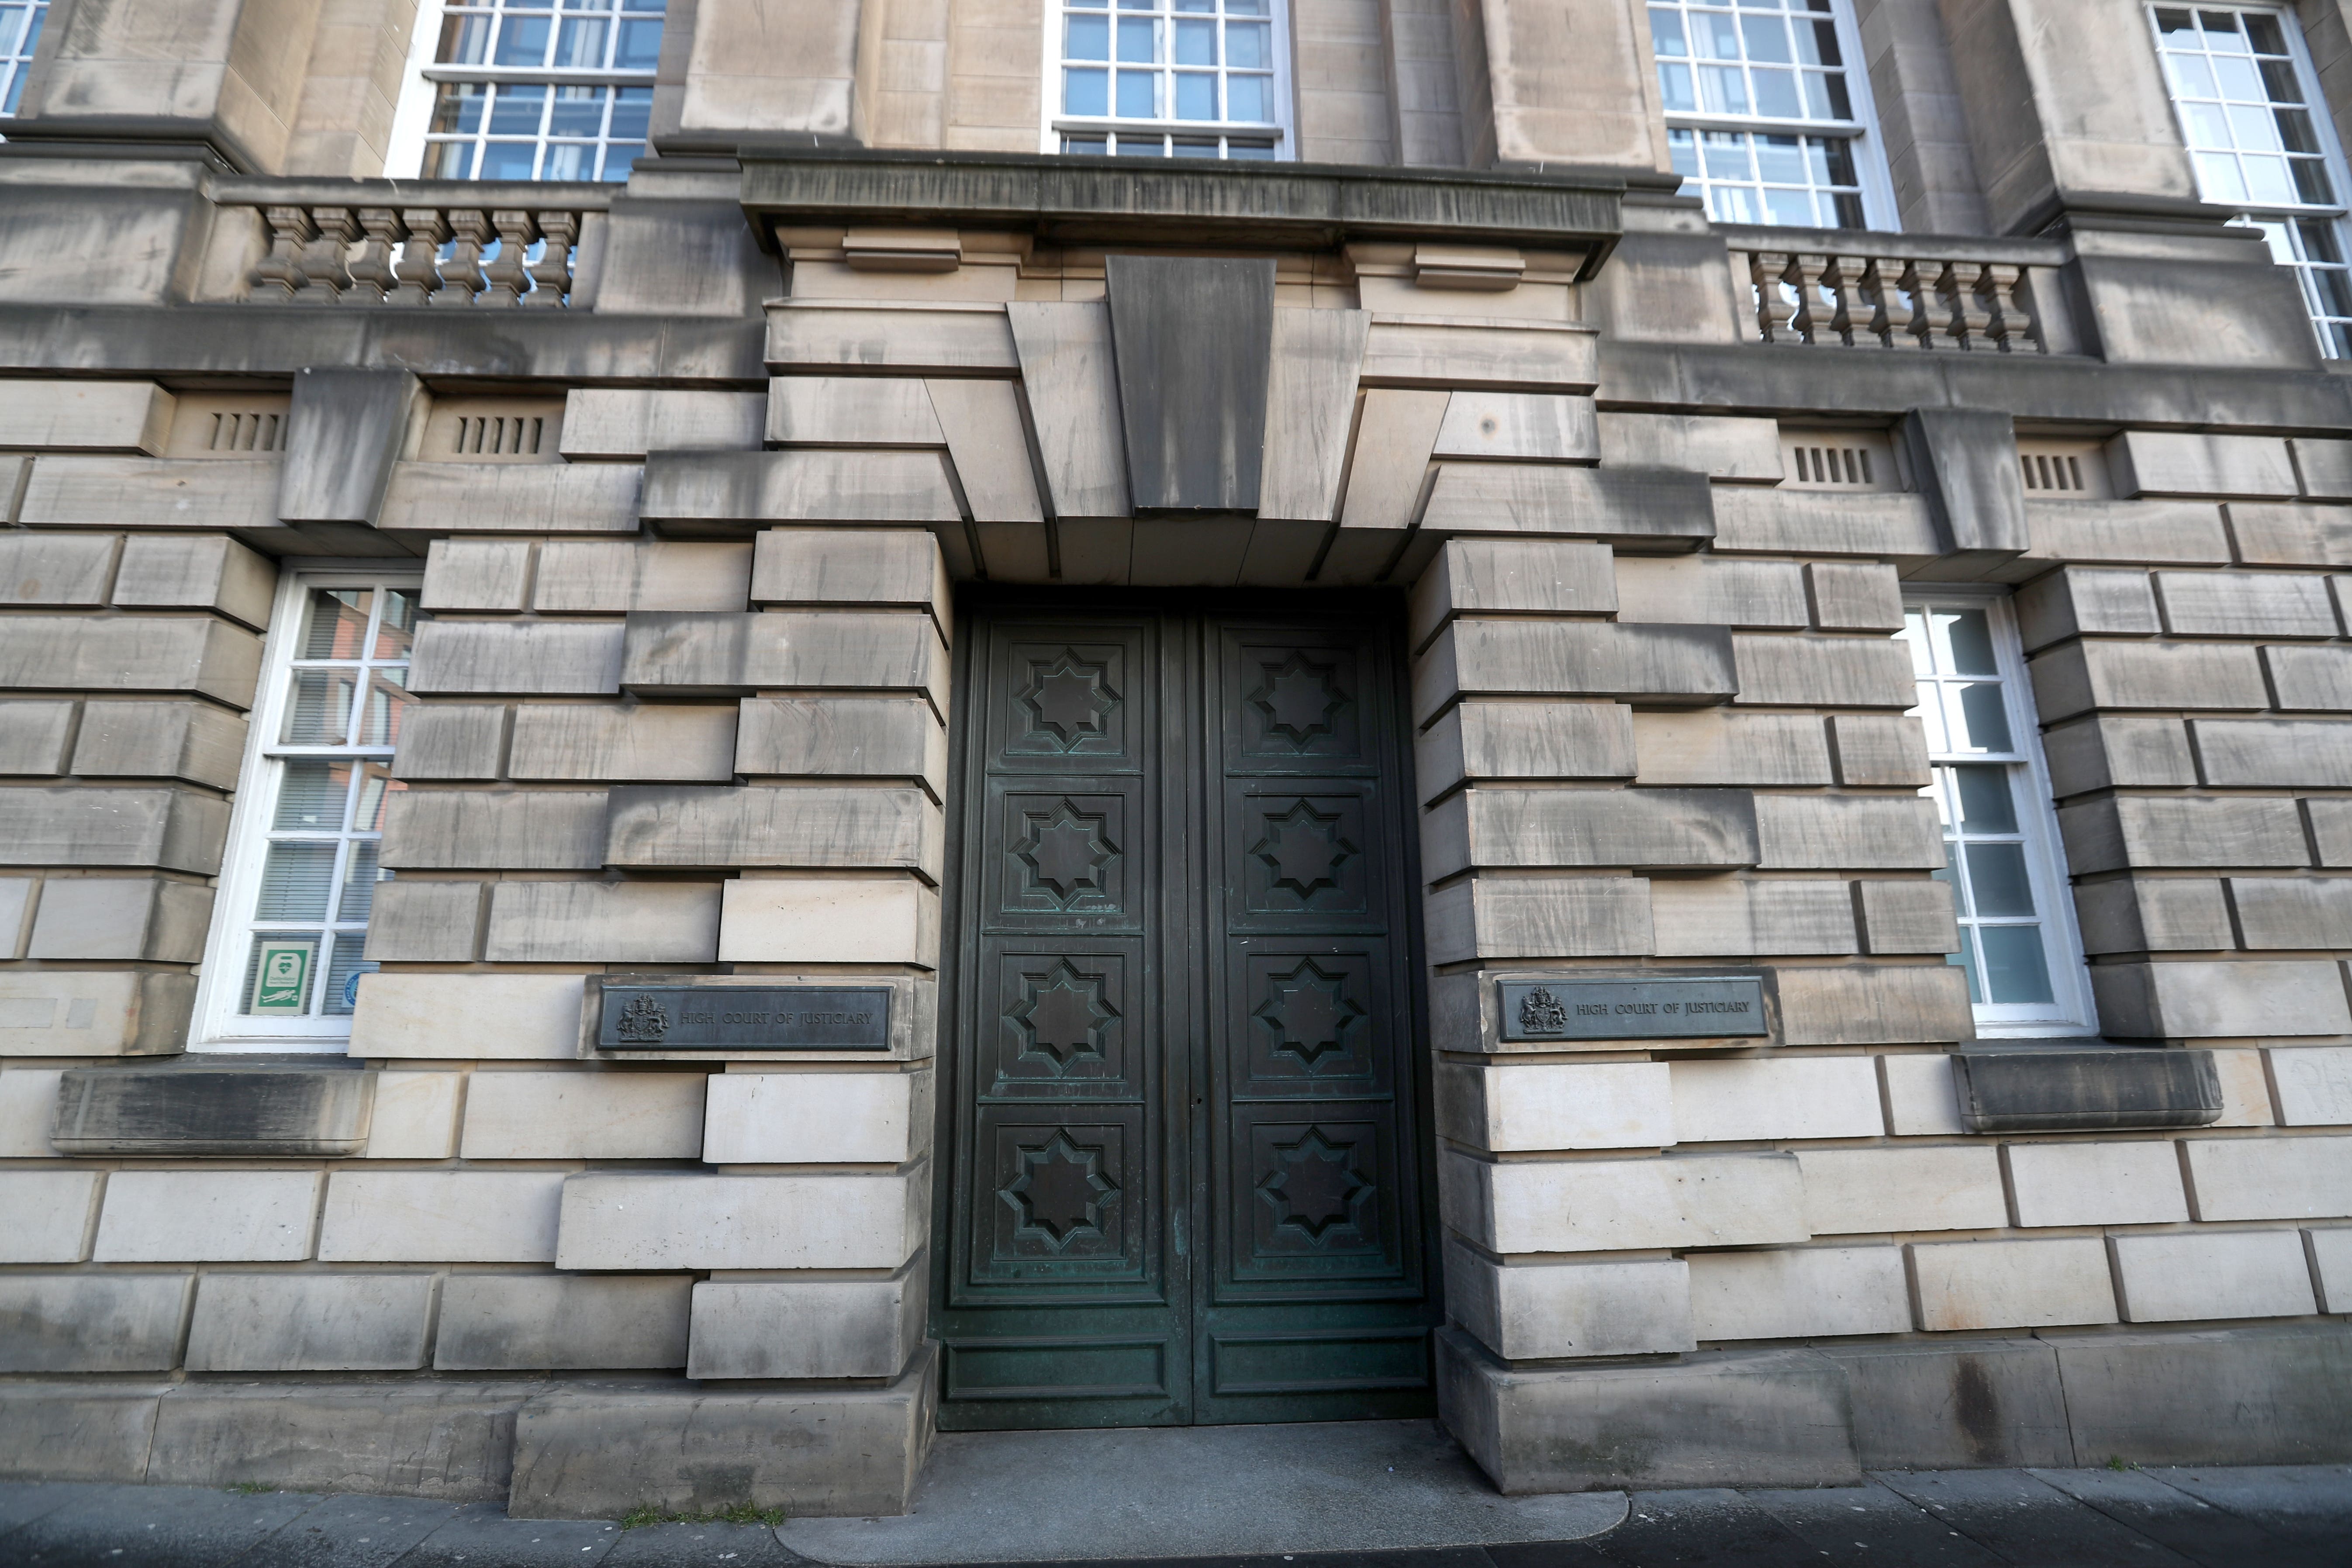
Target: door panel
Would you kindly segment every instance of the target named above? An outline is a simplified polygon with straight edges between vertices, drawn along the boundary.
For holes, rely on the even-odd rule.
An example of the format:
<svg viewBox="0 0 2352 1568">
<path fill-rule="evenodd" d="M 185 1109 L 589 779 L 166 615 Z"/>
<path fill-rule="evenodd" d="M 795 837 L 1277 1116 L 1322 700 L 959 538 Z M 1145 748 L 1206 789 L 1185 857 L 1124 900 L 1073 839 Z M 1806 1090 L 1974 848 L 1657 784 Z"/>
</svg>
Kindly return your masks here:
<svg viewBox="0 0 2352 1568">
<path fill-rule="evenodd" d="M 1432 1269 L 1425 1071 L 1413 1047 L 1409 798 L 1392 619 L 1181 610 L 1163 604 L 1088 617 L 1012 604 L 976 607 L 963 638 L 955 867 L 942 1110 L 942 1258 L 934 1327 L 948 1349 L 941 1426 L 952 1428 L 1318 1419 L 1426 1412 Z"/>
</svg>

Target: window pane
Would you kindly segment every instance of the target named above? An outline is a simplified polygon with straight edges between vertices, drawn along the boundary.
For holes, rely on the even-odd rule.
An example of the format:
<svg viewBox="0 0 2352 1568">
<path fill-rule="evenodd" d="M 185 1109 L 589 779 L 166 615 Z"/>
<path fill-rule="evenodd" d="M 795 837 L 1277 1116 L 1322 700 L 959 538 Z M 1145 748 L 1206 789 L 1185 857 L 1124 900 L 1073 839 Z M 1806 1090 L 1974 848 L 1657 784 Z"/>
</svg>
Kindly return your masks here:
<svg viewBox="0 0 2352 1568">
<path fill-rule="evenodd" d="M 428 146 L 424 174 L 425 178 L 445 179 L 472 179 L 476 147 L 472 142 L 446 142 Z"/>
<path fill-rule="evenodd" d="M 1156 92 L 1159 73 L 1148 71 L 1121 70 L 1117 73 L 1117 94 L 1118 114 L 1127 118 L 1150 119 L 1158 118 Z"/>
<path fill-rule="evenodd" d="M 366 627 L 372 606 L 372 591 L 365 589 L 314 589 L 307 602 L 305 627 L 296 657 L 304 659 L 355 659 L 362 657 Z"/>
<path fill-rule="evenodd" d="M 621 88 L 614 91 L 607 134 L 617 141 L 642 142 L 646 132 L 652 96 L 651 88 Z M 642 147 L 614 146 L 608 154 L 608 170 L 614 156 L 625 166 L 627 161 L 642 153 Z M 408 596 L 408 605 L 404 613 L 413 618 L 416 614 L 413 597 Z M 386 616 L 388 623 L 392 618 L 392 610 L 388 607 Z M 608 173 L 607 178 L 616 177 Z"/>
<path fill-rule="evenodd" d="M 501 66 L 539 66 L 545 62 L 551 32 L 551 17 L 519 15 L 509 13 L 502 18 L 493 63 Z"/>
<path fill-rule="evenodd" d="M 1759 68 L 1753 71 L 1754 112 L 1766 117 L 1784 119 L 1803 118 L 1804 111 L 1794 74 L 1788 70 Z"/>
<path fill-rule="evenodd" d="M 1065 54 L 1066 58 L 1076 60 L 1108 60 L 1109 57 L 1109 19 L 1102 16 L 1071 16 L 1066 22 Z"/>
<path fill-rule="evenodd" d="M 606 88 L 565 86 L 555 89 L 548 126 L 550 135 L 563 137 L 594 137 L 604 129 Z M 409 638 L 406 628 L 395 624 L 394 605 L 388 602 L 379 633 L 375 658 L 406 658 Z M 551 165 L 549 177 L 571 177 L 553 174 Z"/>
<path fill-rule="evenodd" d="M 1983 960 L 1988 1000 L 1996 1005 L 2046 1005 L 2054 1000 L 2039 925 L 1980 926 L 1974 931 Z"/>
<path fill-rule="evenodd" d="M 1276 117 L 1273 110 L 1271 78 L 1263 76 L 1232 76 L 1227 79 L 1227 120 L 1236 122 L 1260 124 L 1272 122 Z"/>
<path fill-rule="evenodd" d="M 261 921 L 324 921 L 332 883 L 336 847 L 334 844 L 274 843 L 268 848 L 255 918 Z"/>
<path fill-rule="evenodd" d="M 401 722 L 415 700 L 404 689 L 405 668 L 394 667 L 378 669 L 371 681 L 366 710 L 355 742 L 369 746 L 393 746 L 398 742 Z"/>
<path fill-rule="evenodd" d="M 1243 23 L 1228 21 L 1224 26 L 1225 62 L 1229 67 L 1254 69 L 1268 68 L 1272 64 L 1270 24 L 1263 23 Z"/>
<path fill-rule="evenodd" d="M 1099 68 L 1073 68 L 1065 70 L 1064 112 L 1084 116 L 1102 116 L 1108 112 L 1108 71 Z"/>
<path fill-rule="evenodd" d="M 445 84 L 439 88 L 429 131 L 434 133 L 473 132 L 479 131 L 488 100 L 488 89 L 479 84 Z M 469 155 L 471 149 L 464 149 Z"/>
<path fill-rule="evenodd" d="M 488 127 L 490 132 L 535 135 L 542 127 L 548 89 L 543 84 L 501 84 L 497 90 Z"/>
<path fill-rule="evenodd" d="M 1180 72 L 1175 77 L 1175 119 L 1192 121 L 1212 121 L 1217 118 L 1215 110 L 1215 78 L 1210 74 L 1199 72 Z"/>
<path fill-rule="evenodd" d="M 532 142 L 492 142 L 483 147 L 478 172 L 480 179 L 488 180 L 526 181 L 535 178 L 539 143 Z"/>
<path fill-rule="evenodd" d="M 1690 111 L 1696 110 L 1696 104 L 1689 67 L 1679 63 L 1661 62 L 1659 68 L 1661 91 L 1664 108 L 1669 110 Z M 1687 140 L 1688 132 L 1678 133 Z"/>
<path fill-rule="evenodd" d="M 351 763 L 340 760 L 297 759 L 281 763 L 280 788 L 271 825 L 275 831 L 310 833 L 334 833 L 342 829 L 349 794 Z"/>
<path fill-rule="evenodd" d="M 1150 64 L 1155 62 L 1155 41 L 1157 24 L 1150 18 L 1122 18 L 1118 22 L 1118 58 L 1120 62 Z"/>
<path fill-rule="evenodd" d="M 1740 27 L 1748 58 L 1752 61 L 1778 63 L 1788 63 L 1793 59 L 1785 21 L 1779 16 L 1750 16 L 1740 18 Z"/>
<path fill-rule="evenodd" d="M 659 19 L 624 18 L 619 25 L 612 65 L 615 70 L 652 70 L 657 66 L 663 26 Z"/>
<path fill-rule="evenodd" d="M 1983 998 L 1979 978 L 1974 929 L 1963 927 L 1960 933 L 1961 944 L 1960 951 L 1948 957 L 1948 962 L 1962 966 L 1967 975 L 1969 1001 L 1972 1005 L 1981 1005 Z"/>
<path fill-rule="evenodd" d="M 321 1011 L 329 1016 L 348 1016 L 354 1011 L 356 982 L 360 973 L 375 972 L 379 965 L 361 959 L 364 942 L 363 933 L 338 933 L 333 939 L 333 956 L 329 970 Z"/>
<path fill-rule="evenodd" d="M 1961 830 L 1970 834 L 2009 834 L 2018 832 L 2018 822 L 2010 779 L 2011 767 L 2000 764 L 1958 764 L 1949 770 L 1954 774 Z"/>
<path fill-rule="evenodd" d="M 561 25 L 553 64 L 561 68 L 587 69 L 601 68 L 605 65 L 606 20 L 600 17 L 567 18 Z"/>
<path fill-rule="evenodd" d="M 378 865 L 380 843 L 371 840 L 352 844 L 335 916 L 339 923 L 364 923 L 369 917 L 374 888 L 380 879 L 387 879 L 389 874 L 381 871 Z"/>
<path fill-rule="evenodd" d="M 361 764 L 358 794 L 351 825 L 352 832 L 376 833 L 383 831 L 384 805 L 390 795 L 405 791 L 405 782 L 391 779 L 389 763 L 373 761 Z"/>
<path fill-rule="evenodd" d="M 1679 13 L 1664 6 L 1654 5 L 1648 9 L 1654 55 L 1661 58 L 1681 58 L 1688 53 L 1682 17 Z"/>
<path fill-rule="evenodd" d="M 1953 674 L 1990 676 L 1999 674 L 1986 611 L 1973 609 L 1958 611 L 1936 611 L 1934 617 L 1945 669 Z"/>
<path fill-rule="evenodd" d="M 1950 688 L 1956 697 L 1958 710 L 1950 715 L 1953 731 L 1946 743 L 1946 750 L 2008 752 L 2014 750 L 2000 685 L 1986 682 Z"/>
<path fill-rule="evenodd" d="M 360 677 L 355 670 L 330 669 L 293 671 L 289 703 L 279 739 L 282 743 L 299 745 L 339 745 L 346 743 L 352 703 Z"/>
<path fill-rule="evenodd" d="M 450 15 L 445 18 L 436 56 L 438 63 L 484 64 L 493 24 L 488 15 Z"/>
<path fill-rule="evenodd" d="M 1213 21 L 1181 20 L 1175 24 L 1175 46 L 1172 61 L 1180 65 L 1212 67 L 1216 65 L 1216 24 Z"/>
<path fill-rule="evenodd" d="M 2023 847 L 2011 843 L 1972 843 L 1966 846 L 1965 852 L 1973 912 L 1979 917 L 2034 916 L 2037 912 L 2028 878 Z"/>
</svg>

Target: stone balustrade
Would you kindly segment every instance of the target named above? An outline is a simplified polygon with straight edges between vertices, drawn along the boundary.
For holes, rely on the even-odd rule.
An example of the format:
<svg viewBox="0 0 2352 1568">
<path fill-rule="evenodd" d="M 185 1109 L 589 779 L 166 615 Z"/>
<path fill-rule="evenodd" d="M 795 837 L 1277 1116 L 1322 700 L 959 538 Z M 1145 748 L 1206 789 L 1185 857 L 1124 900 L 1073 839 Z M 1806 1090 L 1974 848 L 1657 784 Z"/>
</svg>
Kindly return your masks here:
<svg viewBox="0 0 2352 1568">
<path fill-rule="evenodd" d="M 1826 346 L 2021 353 L 2066 353 L 2066 343 L 2053 341 L 2040 302 L 2056 290 L 2036 289 L 2037 275 L 2049 276 L 2047 263 L 2037 256 L 1989 254 L 1995 247 L 1973 247 L 1965 258 L 1936 253 L 1948 246 L 1921 247 L 1916 238 L 1768 229 L 1727 230 L 1736 273 L 1745 265 L 1755 342 Z M 1885 247 L 1857 248 L 1856 238 L 1885 239 Z"/>
<path fill-rule="evenodd" d="M 448 305 L 557 308 L 568 302 L 584 228 L 604 205 L 605 191 L 585 197 L 568 186 L 472 185 L 462 187 L 468 205 L 453 205 L 442 192 L 423 193 L 409 182 L 363 182 L 330 195 L 312 189 L 264 189 L 286 182 L 257 182 L 253 194 L 224 193 L 224 204 L 257 211 L 267 232 L 268 251 L 247 271 L 249 301 L 278 304 Z"/>
</svg>

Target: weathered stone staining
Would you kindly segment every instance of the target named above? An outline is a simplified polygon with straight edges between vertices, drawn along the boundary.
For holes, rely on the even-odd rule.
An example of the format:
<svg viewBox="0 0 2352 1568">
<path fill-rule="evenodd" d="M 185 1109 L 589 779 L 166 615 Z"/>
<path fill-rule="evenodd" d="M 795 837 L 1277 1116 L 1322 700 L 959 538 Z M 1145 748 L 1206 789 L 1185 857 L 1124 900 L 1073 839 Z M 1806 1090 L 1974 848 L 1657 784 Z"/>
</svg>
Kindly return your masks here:
<svg viewBox="0 0 2352 1568">
<path fill-rule="evenodd" d="M 892 7 L 719 0 L 685 16 L 654 157 L 613 186 L 478 187 L 388 171 L 348 105 L 397 100 L 399 47 L 268 57 L 254 13 L 192 33 L 170 95 L 107 29 L 66 28 L 29 78 L 0 166 L 0 1474 L 392 1489 L 549 1516 L 743 1503 L 856 1515 L 904 1509 L 932 1431 L 979 1374 L 946 1310 L 1011 1188 L 940 1198 L 949 1141 L 1002 1130 L 947 1047 L 1008 1029 L 986 968 L 1022 942 L 961 895 L 974 815 L 949 764 L 1034 715 L 958 710 L 959 605 L 1024 596 L 1090 626 L 1216 601 L 1286 632 L 1380 605 L 1395 633 L 1319 717 L 1239 685 L 1164 729 L 1278 738 L 1224 781 L 1172 763 L 1142 787 L 1192 793 L 1204 824 L 1240 790 L 1345 794 L 1410 749 L 1413 773 L 1352 849 L 1421 893 L 1419 939 L 1366 956 L 1343 884 L 1309 882 L 1318 955 L 1372 965 L 1429 1060 L 1433 1101 L 1399 1165 L 1429 1169 L 1444 1325 L 1400 1341 L 1444 1423 L 1502 1489 L 1853 1483 L 1865 1468 L 2343 1460 L 2352 1354 L 2352 421 L 2290 275 L 2200 195 L 2142 19 L 2060 0 L 1959 0 L 1865 19 L 1885 152 L 1906 240 L 1775 242 L 1655 188 L 1671 156 L 1632 13 L 1599 0 L 1428 7 L 1345 47 L 1296 17 L 1283 163 L 1039 157 L 1038 18 L 992 0 L 951 0 L 924 39 Z M 304 606 L 383 573 L 415 595 L 414 644 L 331 712 L 380 720 L 353 794 L 279 816 L 312 708 Z M 1971 753 L 1923 716 L 1906 610 L 2003 600 L 2016 751 Z M 1058 800 L 1128 787 L 1141 677 L 1090 629 L 1036 654 L 1103 668 L 1102 691 L 1027 778 Z M 274 1035 L 236 1008 L 252 931 L 311 921 L 354 1002 Z M 2023 853 L 2054 981 L 2094 1006 L 1973 1005 L 1967 967 Z M 278 879 L 301 815 L 356 810 L 341 879 Z M 2005 772 L 2021 826 L 1946 837 L 1959 767 Z M 1256 1003 L 1209 989 L 1216 960 L 1156 978 L 1198 1016 Z M 465 420 L 532 420 L 529 451 L 467 446 Z M 1075 958 L 1125 954 L 1129 910 L 1107 910 Z M 1195 1037 L 1126 997 L 1127 1038 Z M 334 882 L 344 916 L 263 905 Z M 1831 474 L 1811 455 L 1845 445 L 1878 468 Z"/>
</svg>

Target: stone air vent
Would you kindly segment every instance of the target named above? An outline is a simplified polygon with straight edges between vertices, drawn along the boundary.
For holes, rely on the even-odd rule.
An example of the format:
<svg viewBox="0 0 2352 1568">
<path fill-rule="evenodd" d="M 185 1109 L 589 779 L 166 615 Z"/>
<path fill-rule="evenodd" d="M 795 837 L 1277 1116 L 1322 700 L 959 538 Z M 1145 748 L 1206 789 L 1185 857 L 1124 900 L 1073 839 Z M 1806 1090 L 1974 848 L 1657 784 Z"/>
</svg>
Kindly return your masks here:
<svg viewBox="0 0 2352 1568">
<path fill-rule="evenodd" d="M 2018 445 L 2022 482 L 2029 498 L 2042 500 L 2108 499 L 2114 494 L 2102 442 L 2082 440 L 2040 440 L 2021 438 Z"/>
<path fill-rule="evenodd" d="M 551 463 L 560 461 L 561 433 L 565 405 L 562 399 L 436 398 L 426 421 L 416 459 L 427 462 L 495 463 Z"/>
<path fill-rule="evenodd" d="M 1893 491 L 1904 489 L 1890 437 L 1881 431 L 1782 429 L 1780 437 L 1784 489 Z"/>
<path fill-rule="evenodd" d="M 165 455 L 176 458 L 247 458 L 270 455 L 283 450 L 290 397 L 284 395 L 224 395 L 180 394 L 175 400 Z"/>
</svg>

